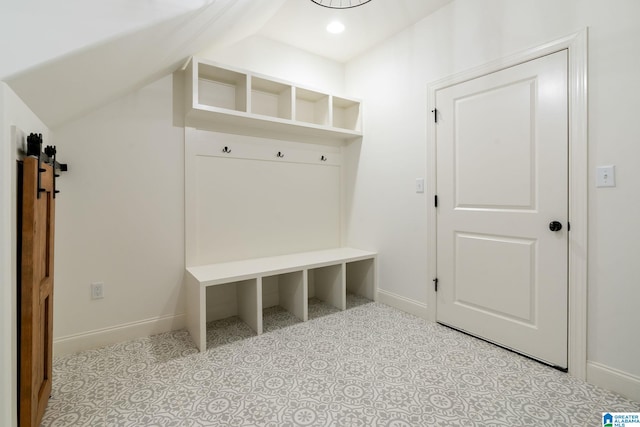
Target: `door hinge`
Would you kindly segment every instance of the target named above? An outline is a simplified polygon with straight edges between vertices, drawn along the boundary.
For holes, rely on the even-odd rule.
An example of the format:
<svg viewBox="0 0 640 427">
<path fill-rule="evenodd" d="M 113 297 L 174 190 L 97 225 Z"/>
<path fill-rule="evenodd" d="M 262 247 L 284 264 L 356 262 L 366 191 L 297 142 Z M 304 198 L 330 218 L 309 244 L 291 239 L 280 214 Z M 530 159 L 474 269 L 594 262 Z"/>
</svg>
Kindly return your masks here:
<svg viewBox="0 0 640 427">
<path fill-rule="evenodd" d="M 432 111 L 432 112 L 434 115 L 434 122 L 437 123 L 438 123 L 438 112 L 437 108 L 434 108 Z"/>
<path fill-rule="evenodd" d="M 433 279 L 435 292 L 438 292 L 438 285 L 439 281 L 438 278 L 435 278 Z"/>
<path fill-rule="evenodd" d="M 434 207 L 436 207 L 437 209 L 438 205 L 438 197 L 436 194 L 434 197 Z"/>
<path fill-rule="evenodd" d="M 569 221 L 567 224 L 567 228 L 569 232 L 571 230 L 571 226 Z"/>
</svg>

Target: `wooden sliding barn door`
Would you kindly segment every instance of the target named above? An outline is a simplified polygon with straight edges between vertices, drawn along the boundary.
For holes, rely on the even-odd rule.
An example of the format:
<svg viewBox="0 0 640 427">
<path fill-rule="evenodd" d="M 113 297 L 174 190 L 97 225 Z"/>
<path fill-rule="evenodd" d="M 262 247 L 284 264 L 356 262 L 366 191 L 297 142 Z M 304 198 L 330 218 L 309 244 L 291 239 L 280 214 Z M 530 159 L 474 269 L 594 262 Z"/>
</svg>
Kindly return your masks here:
<svg viewBox="0 0 640 427">
<path fill-rule="evenodd" d="M 20 167 L 22 176 L 21 199 L 21 234 L 19 300 L 20 317 L 19 384 L 19 427 L 32 427 L 39 426 L 48 402 L 52 385 L 52 344 L 54 253 L 54 222 L 55 203 L 53 183 L 55 170 L 51 165 L 39 162 L 37 157 L 26 157 Z"/>
</svg>

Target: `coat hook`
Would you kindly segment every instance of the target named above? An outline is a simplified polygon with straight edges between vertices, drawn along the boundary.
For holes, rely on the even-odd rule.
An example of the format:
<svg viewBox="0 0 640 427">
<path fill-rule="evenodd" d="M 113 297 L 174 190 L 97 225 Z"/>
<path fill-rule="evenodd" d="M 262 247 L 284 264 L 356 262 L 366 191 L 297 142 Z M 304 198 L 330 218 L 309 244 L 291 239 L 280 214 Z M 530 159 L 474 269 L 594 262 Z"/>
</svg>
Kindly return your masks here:
<svg viewBox="0 0 640 427">
<path fill-rule="evenodd" d="M 227 147 L 229 146 L 225 146 L 222 150 L 223 153 L 231 153 L 231 150 Z"/>
<path fill-rule="evenodd" d="M 323 155 L 322 155 L 320 160 L 323 161 L 327 161 L 327 158 Z"/>
<path fill-rule="evenodd" d="M 279 151 L 277 154 L 278 159 L 279 158 L 283 158 L 284 156 L 284 154 Z"/>
</svg>

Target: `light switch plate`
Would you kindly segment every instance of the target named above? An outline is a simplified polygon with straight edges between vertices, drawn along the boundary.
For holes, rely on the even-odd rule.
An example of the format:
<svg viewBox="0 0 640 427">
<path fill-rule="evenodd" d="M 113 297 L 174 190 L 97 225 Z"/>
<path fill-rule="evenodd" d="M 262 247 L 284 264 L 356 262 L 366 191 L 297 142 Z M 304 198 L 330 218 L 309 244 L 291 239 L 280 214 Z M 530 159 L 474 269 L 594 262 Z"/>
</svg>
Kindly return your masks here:
<svg viewBox="0 0 640 427">
<path fill-rule="evenodd" d="M 607 166 L 598 166 L 596 169 L 596 187 L 615 187 L 615 165 L 609 165 Z"/>
<path fill-rule="evenodd" d="M 417 179 L 416 180 L 416 193 L 424 193 L 424 178 L 419 178 Z"/>
</svg>

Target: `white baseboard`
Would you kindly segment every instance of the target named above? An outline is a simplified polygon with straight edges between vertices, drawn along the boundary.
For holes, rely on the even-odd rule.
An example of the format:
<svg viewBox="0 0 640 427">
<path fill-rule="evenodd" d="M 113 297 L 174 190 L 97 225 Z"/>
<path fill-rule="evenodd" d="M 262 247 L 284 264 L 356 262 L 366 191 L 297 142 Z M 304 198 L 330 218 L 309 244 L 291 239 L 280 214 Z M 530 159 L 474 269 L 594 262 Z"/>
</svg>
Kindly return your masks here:
<svg viewBox="0 0 640 427">
<path fill-rule="evenodd" d="M 74 353 L 85 350 L 97 348 L 133 339 L 184 328 L 186 323 L 186 314 L 162 316 L 110 327 L 57 338 L 54 339 L 53 346 L 53 354 L 57 356 Z"/>
<path fill-rule="evenodd" d="M 388 291 L 378 290 L 376 301 L 385 304 L 421 318 L 428 319 L 427 314 L 427 305 L 423 303 L 398 295 Z"/>
<path fill-rule="evenodd" d="M 613 391 L 637 402 L 640 402 L 640 377 L 635 376 L 625 372 L 595 362 L 587 361 L 587 381 L 600 387 Z"/>
</svg>

